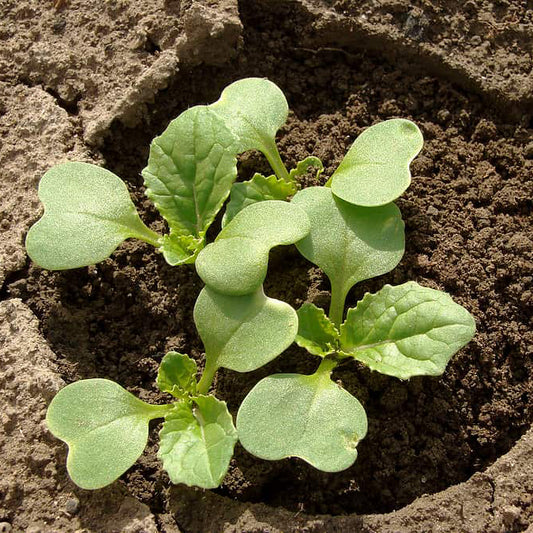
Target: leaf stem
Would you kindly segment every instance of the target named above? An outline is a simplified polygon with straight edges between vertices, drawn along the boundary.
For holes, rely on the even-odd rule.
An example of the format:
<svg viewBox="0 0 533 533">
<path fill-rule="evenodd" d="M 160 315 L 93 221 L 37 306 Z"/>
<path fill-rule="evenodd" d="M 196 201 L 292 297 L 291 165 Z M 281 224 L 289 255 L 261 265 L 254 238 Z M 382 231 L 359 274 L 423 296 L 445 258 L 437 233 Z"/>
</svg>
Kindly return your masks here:
<svg viewBox="0 0 533 533">
<path fill-rule="evenodd" d="M 264 154 L 277 177 L 289 183 L 292 183 L 289 173 L 282 160 L 276 145 L 274 141 L 268 143 L 268 150 L 265 151 Z"/>
<path fill-rule="evenodd" d="M 341 286 L 332 283 L 331 290 L 331 298 L 329 312 L 329 317 L 333 322 L 338 329 L 343 321 L 344 315 L 344 311 L 345 301 L 347 294 L 345 289 Z"/>
<path fill-rule="evenodd" d="M 161 245 L 161 235 L 155 232 L 146 226 L 141 222 L 142 226 L 139 227 L 132 236 L 139 239 L 144 241 L 152 245 L 158 249 Z"/>
<path fill-rule="evenodd" d="M 150 419 L 160 418 L 164 418 L 168 412 L 169 412 L 174 408 L 174 404 L 157 405 L 149 404 L 151 413 L 150 415 Z"/>
<path fill-rule="evenodd" d="M 203 394 L 207 394 L 211 386 L 218 368 L 216 364 L 212 362 L 212 358 L 211 360 L 206 353 L 206 362 L 205 367 L 200 380 L 198 383 L 197 389 L 198 393 Z"/>
<path fill-rule="evenodd" d="M 329 378 L 333 369 L 337 366 L 338 362 L 338 361 L 335 360 L 330 358 L 325 357 L 327 358 L 323 358 L 315 374 L 324 375 L 325 375 Z"/>
</svg>

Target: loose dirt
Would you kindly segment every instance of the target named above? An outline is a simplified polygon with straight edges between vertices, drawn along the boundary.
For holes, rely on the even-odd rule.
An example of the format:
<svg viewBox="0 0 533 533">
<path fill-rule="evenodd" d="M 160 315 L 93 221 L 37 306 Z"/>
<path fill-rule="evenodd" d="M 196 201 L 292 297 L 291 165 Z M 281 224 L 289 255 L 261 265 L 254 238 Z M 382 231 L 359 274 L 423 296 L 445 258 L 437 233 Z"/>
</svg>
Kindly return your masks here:
<svg viewBox="0 0 533 533">
<path fill-rule="evenodd" d="M 475 339 L 453 358 L 443 378 L 415 378 L 405 382 L 373 373 L 354 363 L 343 365 L 333 376 L 363 403 L 370 419 L 367 438 L 359 445 L 359 457 L 352 469 L 327 475 L 294 458 L 274 463 L 254 459 L 239 446 L 223 486 L 211 493 L 181 487 L 172 489 L 155 456 L 157 447 L 154 430 L 146 454 L 102 499 L 70 486 L 84 516 L 90 501 L 98 507 L 107 495 L 148 530 L 190 531 L 526 531 L 533 515 L 531 463 L 518 472 L 508 465 L 532 460 L 531 438 L 514 447 L 512 460 L 501 459 L 530 427 L 533 418 L 532 377 L 533 242 L 531 236 L 533 185 L 533 151 L 529 95 L 520 78 L 514 92 L 504 73 L 526 70 L 532 59 L 504 64 L 505 55 L 490 56 L 499 67 L 489 64 L 472 39 L 496 17 L 503 21 L 494 40 L 504 50 L 527 51 L 524 35 L 531 31 L 531 15 L 511 4 L 463 6 L 456 12 L 436 3 L 406 11 L 401 2 L 383 6 L 344 2 L 241 2 L 242 47 L 221 66 L 189 64 L 173 75 L 154 103 L 143 104 L 136 121 L 110 121 L 98 153 L 105 166 L 125 179 L 145 222 L 160 231 L 164 226 L 144 195 L 140 172 L 146 163 L 149 141 L 188 106 L 214 101 L 227 83 L 245 76 L 266 76 L 283 88 L 292 112 L 278 139 L 281 153 L 289 167 L 310 154 L 320 157 L 326 166 L 320 184 L 334 171 L 356 136 L 373 123 L 393 117 L 409 118 L 419 125 L 426 139 L 423 151 L 413 164 L 413 183 L 398 202 L 406 224 L 406 255 L 393 273 L 358 285 L 347 298 L 351 306 L 368 291 L 410 280 L 448 292 L 475 316 L 478 330 Z M 66 382 L 97 376 L 113 379 L 146 401 L 161 402 L 167 399 L 155 389 L 154 380 L 161 357 L 170 349 L 188 353 L 203 365 L 203 352 L 192 319 L 192 306 L 202 286 L 192 267 L 172 268 L 147 245 L 128 241 L 108 260 L 94 267 L 59 273 L 45 272 L 30 263 L 8 274 L 1 296 L 8 302 L 22 300 L 39 320 L 38 328 L 54 354 L 47 365 Z M 306 300 L 327 308 L 329 297 L 328 280 L 292 248 L 273 251 L 265 291 L 298 307 Z M 264 376 L 277 372 L 313 372 L 318 360 L 294 346 L 265 368 L 245 375 L 222 371 L 214 384 L 218 396 L 226 400 L 233 414 L 248 391 Z M 478 59 L 495 77 L 480 94 L 471 88 L 482 78 L 473 75 L 455 80 L 451 63 L 437 69 L 430 52 L 413 62 L 411 45 L 384 58 L 383 51 L 391 48 L 399 27 L 412 40 L 445 52 L 462 43 L 465 73 Z M 68 517 L 58 518 L 57 527 L 36 499 L 18 519 L 22 496 L 6 498 L 1 518 L 21 528 L 40 522 L 45 531 L 71 531 Z M 350 23 L 358 32 L 391 30 L 381 50 L 374 44 L 365 48 L 358 39 L 335 42 L 331 34 L 332 20 L 341 28 Z M 64 450 L 41 428 L 34 438 L 57 451 L 44 462 L 51 471 L 46 475 L 65 488 Z M 254 152 L 242 155 L 239 166 L 240 180 L 268 169 L 263 156 Z M 77 523 L 91 531 L 113 531 L 112 519 L 99 529 L 97 516 Z M 4 427 L 4 453 L 8 460 L 16 423 Z M 459 499 L 465 501 L 459 512 L 439 515 L 439 508 Z M 53 481 L 41 489 L 52 499 L 59 485 Z M 41 423 L 47 398 L 42 399 L 34 425 Z M 311 173 L 302 179 L 302 187 L 319 183 Z M 432 18 L 441 16 L 452 25 L 432 25 Z M 81 143 L 74 148 L 91 160 L 91 153 Z M 310 48 L 307 41 L 313 37 L 322 45 Z M 513 481 L 500 479 L 506 471 Z M 5 486 L 17 485 L 13 476 Z M 511 29 L 517 19 L 522 26 Z"/>
</svg>

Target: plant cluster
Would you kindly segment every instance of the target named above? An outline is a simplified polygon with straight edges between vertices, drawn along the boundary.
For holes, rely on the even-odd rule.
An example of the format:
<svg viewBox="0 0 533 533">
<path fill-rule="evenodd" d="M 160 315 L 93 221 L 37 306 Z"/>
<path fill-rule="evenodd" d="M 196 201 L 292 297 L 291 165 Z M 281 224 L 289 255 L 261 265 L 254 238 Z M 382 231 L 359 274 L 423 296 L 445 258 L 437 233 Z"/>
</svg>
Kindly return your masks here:
<svg viewBox="0 0 533 533">
<path fill-rule="evenodd" d="M 142 223 L 124 183 L 113 173 L 90 164 L 70 162 L 52 168 L 43 177 L 38 190 L 45 214 L 29 231 L 26 243 L 29 256 L 44 268 L 60 270 L 91 265 L 108 257 L 124 239 L 137 238 L 154 245 L 172 266 L 192 262 L 205 285 L 194 306 L 194 321 L 205 350 L 205 365 L 198 382 L 196 362 L 184 354 L 170 352 L 163 358 L 157 377 L 158 388 L 174 398 L 169 405 L 152 405 L 141 401 L 114 382 L 104 379 L 89 379 L 70 384 L 59 392 L 48 409 L 47 424 L 53 434 L 69 445 L 67 467 L 72 480 L 82 488 L 95 489 L 113 482 L 137 460 L 147 443 L 149 420 L 163 417 L 158 454 L 172 482 L 208 488 L 218 487 L 227 471 L 237 439 L 251 453 L 268 461 L 297 456 L 320 470 L 335 472 L 351 466 L 357 457 L 357 445 L 367 434 L 367 416 L 359 401 L 330 378 L 339 363 L 353 359 L 379 372 L 405 380 L 417 375 L 442 375 L 451 356 L 472 339 L 476 328 L 472 316 L 445 293 L 408 282 L 398 286 L 387 285 L 375 294 L 366 294 L 356 307 L 345 312 L 346 295 L 357 282 L 387 273 L 398 264 L 404 254 L 404 226 L 399 208 L 393 203 L 410 184 L 410 163 L 422 148 L 423 138 L 417 126 L 408 120 L 392 119 L 367 128 L 356 140 L 325 186 L 299 190 L 298 177 L 313 167 L 319 175 L 323 165 L 315 156 L 303 160 L 290 172 L 284 167 L 274 139 L 287 117 L 289 108 L 281 89 L 266 79 L 248 78 L 229 85 L 215 104 L 196 106 L 179 115 L 151 145 L 148 164 L 143 173 L 147 194 L 168 224 L 169 232 L 161 236 Z M 326 274 L 332 286 L 329 313 L 307 302 L 297 312 L 286 303 L 268 297 L 263 290 L 271 247 L 290 244 Z M 219 367 L 243 373 L 255 370 L 274 359 L 294 342 L 322 360 L 313 375 L 276 374 L 259 381 L 239 407 L 235 425 L 225 403 L 208 392 Z M 263 152 L 275 174 L 237 183 L 237 155 L 251 149 Z M 229 197 L 216 241 L 206 245 L 206 232 Z"/>
</svg>

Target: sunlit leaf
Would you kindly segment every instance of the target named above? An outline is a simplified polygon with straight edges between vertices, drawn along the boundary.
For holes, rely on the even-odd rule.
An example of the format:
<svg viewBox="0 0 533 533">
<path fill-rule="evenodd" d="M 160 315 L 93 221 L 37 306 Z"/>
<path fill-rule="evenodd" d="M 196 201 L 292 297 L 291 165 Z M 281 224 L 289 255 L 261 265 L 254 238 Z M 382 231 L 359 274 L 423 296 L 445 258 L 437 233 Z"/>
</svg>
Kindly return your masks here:
<svg viewBox="0 0 533 533">
<path fill-rule="evenodd" d="M 341 163 L 331 178 L 331 187 L 334 194 L 347 202 L 362 206 L 382 206 L 395 200 L 406 190 L 410 183 L 411 177 L 409 166 L 411 162 L 421 150 L 423 145 L 423 137 L 418 127 L 413 122 L 403 119 L 392 119 L 377 124 L 368 128 L 357 138 Z"/>
<path fill-rule="evenodd" d="M 341 326 L 341 348 L 344 353 L 382 373 L 404 379 L 419 375 L 439 375 L 443 373 L 450 357 L 471 340 L 475 332 L 475 321 L 467 310 L 453 301 L 449 295 L 443 292 L 421 286 L 413 281 L 397 286 L 386 285 L 375 294 L 368 294 L 358 303 L 356 308 L 348 310 L 346 322 Z"/>
<path fill-rule="evenodd" d="M 299 457 L 318 469 L 329 472 L 336 472 L 348 468 L 357 458 L 357 444 L 365 437 L 367 430 L 367 418 L 364 410 L 359 401 L 332 381 L 327 374 L 316 374 L 309 376 L 294 374 L 278 374 L 263 379 L 255 386 L 242 403 L 237 416 L 237 428 L 240 440 L 245 449 L 258 457 L 269 460 L 277 460 L 289 457 Z"/>
<path fill-rule="evenodd" d="M 271 200 L 253 204 L 238 213 L 232 221 L 221 231 L 216 240 L 199 253 L 196 263 L 196 269 L 205 284 L 219 292 L 228 295 L 243 295 L 253 293 L 262 285 L 267 273 L 269 251 L 273 246 L 292 244 L 303 238 L 309 231 L 309 221 L 304 211 L 295 205 L 286 202 Z"/>
<path fill-rule="evenodd" d="M 50 430 L 55 436 L 68 444 L 69 450 L 67 461 L 67 469 L 72 480 L 80 487 L 86 489 L 97 489 L 112 483 L 134 464 L 145 448 L 148 436 L 148 424 L 151 419 L 163 417 L 168 411 L 168 406 L 150 405 L 140 400 L 114 382 L 103 379 L 89 379 L 73 383 L 61 390 L 53 399 L 47 411 L 46 421 Z"/>
<path fill-rule="evenodd" d="M 237 438 L 237 433 L 234 427 L 231 415 L 228 411 L 225 402 L 220 401 L 212 396 L 199 396 L 194 399 L 194 403 L 183 403 L 176 405 L 172 411 L 166 416 L 160 434 L 160 448 L 158 454 L 172 482 L 209 489 L 218 487 L 227 472 Z"/>
<path fill-rule="evenodd" d="M 227 368 L 240 372 L 247 372 L 257 369 L 275 358 L 293 342 L 298 330 L 298 318 L 293 308 L 284 302 L 267 297 L 261 287 L 251 294 L 240 296 L 226 296 L 206 287 L 199 295 L 194 310 L 194 318 L 200 336 L 204 344 L 207 357 L 214 366 Z"/>
<path fill-rule="evenodd" d="M 110 171 L 91 164 L 76 162 L 69 162 L 52 167 L 42 178 L 39 185 L 39 197 L 45 208 L 44 216 L 29 229 L 26 241 L 26 249 L 31 259 L 39 265 L 50 270 L 61 270 L 81 267 L 97 263 L 106 259 L 125 240 L 131 237 L 137 238 L 158 246 L 160 237 L 141 221 L 124 182 Z"/>
</svg>

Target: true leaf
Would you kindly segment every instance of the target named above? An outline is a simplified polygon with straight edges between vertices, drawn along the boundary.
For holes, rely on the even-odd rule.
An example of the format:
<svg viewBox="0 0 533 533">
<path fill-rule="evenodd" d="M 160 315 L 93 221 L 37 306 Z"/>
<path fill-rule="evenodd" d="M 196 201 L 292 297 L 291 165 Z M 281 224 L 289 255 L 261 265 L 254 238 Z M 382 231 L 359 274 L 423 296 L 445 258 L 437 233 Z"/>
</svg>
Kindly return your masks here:
<svg viewBox="0 0 533 533">
<path fill-rule="evenodd" d="M 232 187 L 230 195 L 230 200 L 227 206 L 223 221 L 223 226 L 229 223 L 235 216 L 239 212 L 246 207 L 255 203 L 267 200 L 285 200 L 296 192 L 296 187 L 294 183 L 290 183 L 273 175 L 266 177 L 260 174 L 256 173 L 251 180 L 243 182 L 235 183 Z"/>
<path fill-rule="evenodd" d="M 253 204 L 237 214 L 233 220 L 221 231 L 216 240 L 199 253 L 196 263 L 196 268 L 199 275 L 206 284 L 219 292 L 229 295 L 245 295 L 256 291 L 262 284 L 266 276 L 269 251 L 274 246 L 295 243 L 304 237 L 309 232 L 310 224 L 305 212 L 298 207 L 286 202 L 272 200 Z"/>
<path fill-rule="evenodd" d="M 198 332 L 204 344 L 207 359 L 210 366 L 227 368 L 240 372 L 247 372 L 257 369 L 275 358 L 293 342 L 298 329 L 298 318 L 293 308 L 284 302 L 267 297 L 261 287 L 251 294 L 240 296 L 227 296 L 206 287 L 200 293 L 194 308 L 194 318 Z"/>
<path fill-rule="evenodd" d="M 163 252 L 172 264 L 193 262 L 196 254 L 203 245 L 205 233 L 223 204 L 237 175 L 235 137 L 226 126 L 223 119 L 207 106 L 197 106 L 187 110 L 169 124 L 163 134 L 152 141 L 148 165 L 142 172 L 147 189 L 146 193 L 169 224 L 171 239 L 166 240 Z"/>
<path fill-rule="evenodd" d="M 404 254 L 404 226 L 399 209 L 394 204 L 373 208 L 355 206 L 335 197 L 328 187 L 311 187 L 298 192 L 291 202 L 303 209 L 307 214 L 311 223 L 311 229 L 308 235 L 295 245 L 304 257 L 321 268 L 330 280 L 332 287 L 344 297 L 355 283 L 390 271 L 398 264 Z"/>
<path fill-rule="evenodd" d="M 334 194 L 340 198 L 352 204 L 363 206 L 380 206 L 390 203 L 400 196 L 409 186 L 411 178 L 409 167 L 411 162 L 421 150 L 423 145 L 423 138 L 419 129 L 413 122 L 403 119 L 392 119 L 377 124 L 368 128 L 357 138 L 341 163 L 331 178 L 331 187 Z"/>
<path fill-rule="evenodd" d="M 26 240 L 26 249 L 32 260 L 43 267 L 52 270 L 60 270 L 92 265 L 105 259 L 125 240 L 134 237 L 158 246 L 160 237 L 141 221 L 124 182 L 110 171 L 94 165 L 78 162 L 69 162 L 52 167 L 40 181 L 38 194 L 45 210 L 41 219 L 30 228 Z"/>
<path fill-rule="evenodd" d="M 341 326 L 341 348 L 344 353 L 382 373 L 404 379 L 419 375 L 439 375 L 443 373 L 450 357 L 471 340 L 475 332 L 475 321 L 467 310 L 453 301 L 449 295 L 443 292 L 421 286 L 413 281 L 397 286 L 386 285 L 375 294 L 368 294 L 358 303 L 356 308 L 348 310 L 346 322 Z"/>
<path fill-rule="evenodd" d="M 260 78 L 247 78 L 235 82 L 224 89 L 219 100 L 209 107 L 224 119 L 226 125 L 238 139 L 237 144 L 239 153 L 253 148 L 262 151 L 271 163 L 279 158 L 275 142 L 275 137 L 278 130 L 286 121 L 288 114 L 288 104 L 282 91 L 273 83 L 266 79 Z"/>
<path fill-rule="evenodd" d="M 182 403 L 175 406 L 173 410 L 166 416 L 160 434 L 160 448 L 157 456 L 163 461 L 163 465 L 173 483 L 183 483 L 187 485 L 210 489 L 218 487 L 227 471 L 237 439 L 237 433 L 234 427 L 231 415 L 228 411 L 225 403 L 211 396 L 199 396 L 194 399 L 195 405 Z"/>
<path fill-rule="evenodd" d="M 296 167 L 290 170 L 289 174 L 291 181 L 296 182 L 297 178 L 307 173 L 310 167 L 317 168 L 316 179 L 318 179 L 322 173 L 324 169 L 322 161 L 318 157 L 310 156 L 297 163 Z"/>
<path fill-rule="evenodd" d="M 170 233 L 163 236 L 160 241 L 161 245 L 160 251 L 162 252 L 167 263 L 173 266 L 184 264 L 190 264 L 194 262 L 198 253 L 205 246 L 205 238 L 202 234 L 201 238 L 185 234 L 181 235 L 176 233 Z"/>
<path fill-rule="evenodd" d="M 306 302 L 302 306 L 297 312 L 298 318 L 298 333 L 295 339 L 296 343 L 314 355 L 324 356 L 335 351 L 339 337 L 339 333 L 335 326 L 325 314 L 323 310 L 310 303 Z"/>
<path fill-rule="evenodd" d="M 76 382 L 65 387 L 54 397 L 47 411 L 46 421 L 49 429 L 56 437 L 67 443 L 69 450 L 67 461 L 67 469 L 72 480 L 80 487 L 86 489 L 95 489 L 103 487 L 111 483 L 123 474 L 141 455 L 147 443 L 149 420 L 165 416 L 169 406 L 150 405 L 140 400 L 114 382 L 103 379 L 89 379 Z"/>
<path fill-rule="evenodd" d="M 177 398 L 183 398 L 196 393 L 196 379 L 197 367 L 195 361 L 186 355 L 171 351 L 166 354 L 162 360 L 158 371 L 157 382 L 158 388 L 163 392 L 167 392 Z"/>
<path fill-rule="evenodd" d="M 327 374 L 317 374 L 309 376 L 294 374 L 279 374 L 268 377 L 260 381 L 247 396 L 242 403 L 237 416 L 237 428 L 240 440 L 245 449 L 258 457 L 269 460 L 277 460 L 289 457 L 299 457 L 318 469 L 328 472 L 336 472 L 348 468 L 357 458 L 357 444 L 367 433 L 367 418 L 364 410 L 359 401 L 332 381 Z"/>
</svg>

